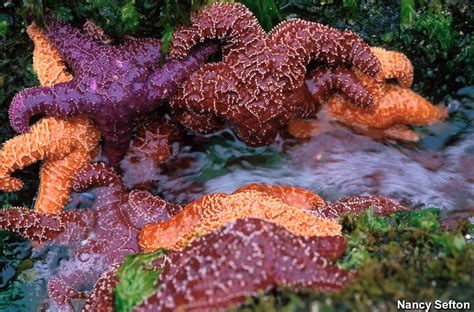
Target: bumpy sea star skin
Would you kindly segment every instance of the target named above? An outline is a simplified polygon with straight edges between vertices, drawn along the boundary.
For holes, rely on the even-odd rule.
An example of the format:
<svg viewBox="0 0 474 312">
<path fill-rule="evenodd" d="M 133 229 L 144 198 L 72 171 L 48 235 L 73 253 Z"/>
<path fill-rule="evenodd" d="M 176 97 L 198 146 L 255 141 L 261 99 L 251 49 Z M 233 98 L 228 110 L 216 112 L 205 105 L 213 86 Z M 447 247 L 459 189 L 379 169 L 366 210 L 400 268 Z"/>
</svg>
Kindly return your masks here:
<svg viewBox="0 0 474 312">
<path fill-rule="evenodd" d="M 160 171 L 161 164 L 170 157 L 172 156 L 173 152 L 172 144 L 180 139 L 181 131 L 177 126 L 167 119 L 162 116 L 159 116 L 145 121 L 137 128 L 135 138 L 131 144 L 129 149 L 120 164 L 123 174 L 125 183 L 128 189 L 139 188 L 148 189 L 154 187 Z"/>
<path fill-rule="evenodd" d="M 0 152 L 0 190 L 9 191 L 16 191 L 22 188 L 22 182 L 10 176 L 14 171 L 19 170 L 40 160 L 44 160 L 40 173 L 40 184 L 38 196 L 35 205 L 35 211 L 47 213 L 57 213 L 63 209 L 69 198 L 73 178 L 79 169 L 87 165 L 97 156 L 100 134 L 92 122 L 85 118 L 79 117 L 69 120 L 64 120 L 53 118 L 44 118 L 36 124 L 26 133 L 18 136 L 6 142 Z"/>
<path fill-rule="evenodd" d="M 112 265 L 107 271 L 105 271 L 102 275 L 97 281 L 92 291 L 88 295 L 85 303 L 83 307 L 82 312 L 93 312 L 97 311 L 104 312 L 113 312 L 113 302 L 114 298 L 113 293 L 114 288 L 116 287 L 119 281 L 117 274 L 120 264 Z"/>
<path fill-rule="evenodd" d="M 71 74 L 68 73 L 67 69 L 58 52 L 49 41 L 43 30 L 33 23 L 27 28 L 27 33 L 35 45 L 33 55 L 33 68 L 37 75 L 42 86 L 51 86 L 55 84 L 69 81 L 73 78 Z"/>
<path fill-rule="evenodd" d="M 95 122 L 104 138 L 103 154 L 112 164 L 117 165 L 127 148 L 134 119 L 156 108 L 162 100 L 173 94 L 192 72 L 198 69 L 208 56 L 217 50 L 217 45 L 209 44 L 193 52 L 181 61 L 166 63 L 161 70 L 158 66 L 160 55 L 160 41 L 151 39 L 140 39 L 130 40 L 121 45 L 110 45 L 97 41 L 94 37 L 75 28 L 64 22 L 50 19 L 45 34 L 50 42 L 58 51 L 61 57 L 72 69 L 74 78 L 70 81 L 47 87 L 36 87 L 24 90 L 15 96 L 10 108 L 10 121 L 13 128 L 20 133 L 28 130 L 31 117 L 38 115 L 61 117 L 71 117 L 79 115 L 87 116 Z"/>
<path fill-rule="evenodd" d="M 360 196 L 348 196 L 334 202 L 328 202 L 326 207 L 323 207 L 315 212 L 317 216 L 329 218 L 337 218 L 343 214 L 352 213 L 356 215 L 368 210 L 373 207 L 375 214 L 385 216 L 397 211 L 409 210 L 408 208 L 395 200 L 387 197 L 376 195 L 362 195 Z"/>
<path fill-rule="evenodd" d="M 358 81 L 375 99 L 376 107 L 368 108 L 361 108 L 351 104 L 354 98 L 350 99 L 343 95 L 337 94 L 329 98 L 325 105 L 322 114 L 326 113 L 334 119 L 350 125 L 366 127 L 385 130 L 387 136 L 413 141 L 419 140 L 417 134 L 407 129 L 404 125 L 427 125 L 443 119 L 447 116 L 446 109 L 434 105 L 410 89 L 413 81 L 413 68 L 411 62 L 404 54 L 379 48 L 371 48 L 372 52 L 376 55 L 382 66 L 381 71 L 374 79 L 355 69 L 350 75 Z M 312 73 L 312 78 L 307 80 L 306 83 L 315 99 L 321 102 L 328 93 L 322 83 L 326 80 L 343 81 L 342 75 L 349 75 L 348 68 L 319 68 Z M 310 136 L 312 127 L 310 123 L 294 120 L 289 127 L 290 133 L 300 137 Z M 396 84 L 389 82 L 390 79 L 395 80 Z M 345 83 L 345 85 L 353 85 L 353 83 Z M 320 77 L 326 77 L 325 80 Z"/>
<path fill-rule="evenodd" d="M 333 220 L 317 217 L 308 210 L 288 205 L 281 199 L 266 193 L 254 190 L 247 190 L 229 194 L 214 194 L 206 195 L 187 205 L 177 214 L 172 218 L 158 224 L 147 224 L 140 233 L 139 239 L 142 250 L 149 252 L 161 248 L 179 250 L 196 235 L 204 235 L 219 228 L 236 219 L 250 217 L 259 218 L 279 224 L 297 235 L 319 236 L 340 235 L 341 228 L 339 224 Z"/>
<path fill-rule="evenodd" d="M 101 163 L 96 163 L 83 168 L 79 172 L 73 184 L 73 189 L 78 192 L 85 191 L 88 187 L 99 187 L 93 191 L 96 197 L 93 207 L 86 209 L 64 211 L 54 215 L 50 215 L 26 209 L 13 208 L 0 210 L 0 228 L 18 233 L 26 238 L 41 242 L 65 245 L 72 248 L 69 260 L 62 262 L 57 274 L 48 281 L 48 292 L 51 301 L 63 309 L 69 309 L 68 300 L 75 297 L 92 283 L 110 266 L 121 262 L 125 256 L 139 251 L 137 237 L 140 229 L 147 223 L 158 223 L 168 219 L 174 210 L 160 202 L 148 200 L 138 193 L 129 198 L 121 179 L 112 168 L 108 167 Z M 130 208 L 128 202 L 132 204 Z"/>
<path fill-rule="evenodd" d="M 170 50 L 171 57 L 180 59 L 184 57 L 193 46 L 207 39 L 219 39 L 223 44 L 223 61 L 216 64 L 208 64 L 192 74 L 170 104 L 175 113 L 174 117 L 187 127 L 197 132 L 208 132 L 221 128 L 226 121 L 231 125 L 240 139 L 251 145 L 265 145 L 273 142 L 280 128 L 287 124 L 290 118 L 312 116 L 317 112 L 318 106 L 312 101 L 301 101 L 300 97 L 293 98 L 294 92 L 308 92 L 304 85 L 306 66 L 313 59 L 331 64 L 354 65 L 373 77 L 380 71 L 380 65 L 368 46 L 357 36 L 349 31 L 341 32 L 323 25 L 297 19 L 283 22 L 267 35 L 249 10 L 241 4 L 216 4 L 192 17 L 193 25 L 175 31 Z M 349 96 L 355 95 L 349 91 Z"/>
<path fill-rule="evenodd" d="M 290 186 L 286 186 L 263 184 L 255 184 L 257 183 L 243 186 L 236 190 L 235 193 L 251 190 L 259 191 L 271 195 L 280 199 L 285 203 L 291 206 L 299 209 L 316 210 L 326 207 L 326 202 L 318 195 L 303 188 Z"/>
<path fill-rule="evenodd" d="M 348 196 L 334 202 L 326 201 L 316 194 L 310 191 L 300 187 L 284 186 L 264 184 L 249 184 L 236 190 L 235 193 L 251 190 L 263 192 L 281 199 L 287 204 L 295 208 L 311 210 L 316 216 L 323 218 L 337 218 L 344 214 L 351 213 L 357 215 L 373 207 L 375 215 L 387 215 L 397 211 L 409 209 L 396 200 L 386 197 L 378 195 L 374 195 Z"/>
<path fill-rule="evenodd" d="M 277 287 L 315 288 L 326 291 L 338 290 L 353 279 L 354 274 L 332 265 L 325 257 L 338 258 L 343 254 L 346 246 L 344 238 L 340 236 L 328 237 L 307 237 L 295 235 L 278 225 L 258 219 L 240 219 L 218 230 L 190 243 L 183 251 L 172 257 L 170 266 L 162 272 L 158 281 L 161 286 L 158 292 L 145 300 L 135 311 L 207 311 L 225 308 L 243 303 L 247 297 Z"/>
</svg>

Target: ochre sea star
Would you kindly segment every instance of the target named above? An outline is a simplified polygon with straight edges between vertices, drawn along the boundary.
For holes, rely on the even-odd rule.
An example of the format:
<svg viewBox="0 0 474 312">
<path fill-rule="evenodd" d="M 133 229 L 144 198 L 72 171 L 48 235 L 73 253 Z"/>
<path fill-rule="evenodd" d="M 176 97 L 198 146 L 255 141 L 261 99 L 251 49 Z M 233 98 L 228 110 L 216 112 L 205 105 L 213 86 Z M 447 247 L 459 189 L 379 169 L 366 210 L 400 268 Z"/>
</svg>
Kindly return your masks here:
<svg viewBox="0 0 474 312">
<path fill-rule="evenodd" d="M 357 70 L 350 70 L 346 68 L 321 68 L 314 71 L 310 79 L 305 81 L 313 94 L 318 94 L 321 102 L 326 92 L 321 85 L 322 77 L 336 81 L 347 80 L 348 76 L 355 77 L 368 91 L 373 97 L 377 105 L 372 108 L 361 108 L 356 106 L 344 95 L 338 94 L 331 96 L 326 102 L 320 115 L 326 114 L 331 118 L 352 126 L 383 130 L 387 136 L 409 141 L 417 141 L 419 136 L 404 125 L 427 125 L 443 119 L 447 116 L 446 108 L 436 106 L 414 92 L 410 88 L 413 81 L 413 67 L 410 61 L 404 54 L 379 48 L 370 48 L 381 63 L 382 69 L 376 77 L 371 77 Z M 311 136 L 311 132 L 319 130 L 311 122 L 295 119 L 289 124 L 289 132 L 298 137 L 304 137 Z"/>
<path fill-rule="evenodd" d="M 26 133 L 18 136 L 4 143 L 0 155 L 0 190 L 9 191 L 16 191 L 22 188 L 22 182 L 10 175 L 15 171 L 21 169 L 38 161 L 44 160 L 40 173 L 40 183 L 38 197 L 35 204 L 35 210 L 39 212 L 54 213 L 61 211 L 68 201 L 71 189 L 72 181 L 78 170 L 91 162 L 97 155 L 100 135 L 92 122 L 85 118 L 79 117 L 69 120 L 64 120 L 53 118 L 46 118 L 41 120 Z"/>
<path fill-rule="evenodd" d="M 380 69 L 380 64 L 365 42 L 351 31 L 344 32 L 319 24 L 297 19 L 282 22 L 267 35 L 249 10 L 243 4 L 216 4 L 192 17 L 193 25 L 176 30 L 170 49 L 171 58 L 178 59 L 184 58 L 193 46 L 208 39 L 219 39 L 223 45 L 223 62 L 205 65 L 191 75 L 182 88 L 171 100 L 170 104 L 176 119 L 195 132 L 209 132 L 223 127 L 225 122 L 229 123 L 241 140 L 250 145 L 265 145 L 273 142 L 280 128 L 284 127 L 291 118 L 312 116 L 319 110 L 304 84 L 307 66 L 312 59 L 335 65 L 353 65 L 372 76 L 376 75 Z M 355 92 L 346 93 L 361 100 Z M 298 96 L 302 92 L 306 92 L 306 96 Z"/>
<path fill-rule="evenodd" d="M 62 21 L 47 19 L 48 28 L 44 33 L 61 57 L 72 69 L 74 78 L 69 81 L 48 86 L 29 88 L 16 95 L 10 107 L 10 121 L 13 128 L 20 133 L 28 130 L 31 117 L 38 115 L 61 117 L 70 117 L 81 115 L 91 118 L 96 124 L 104 138 L 103 155 L 116 166 L 126 151 L 135 118 L 155 109 L 161 101 L 174 93 L 193 71 L 197 70 L 210 54 L 217 50 L 217 44 L 208 44 L 194 51 L 182 60 L 174 62 L 167 62 L 162 68 L 158 68 L 160 56 L 160 41 L 152 39 L 132 39 L 120 45 L 105 44 L 89 34 L 81 31 Z"/>
<path fill-rule="evenodd" d="M 80 292 L 89 288 L 109 266 L 120 263 L 126 255 L 139 251 L 137 238 L 139 231 L 145 224 L 163 222 L 172 216 L 180 207 L 163 202 L 151 201 L 144 197 L 135 195 L 130 200 L 120 177 L 110 168 L 101 163 L 97 163 L 83 168 L 79 171 L 72 188 L 77 192 L 82 192 L 91 187 L 98 187 L 92 191 L 96 198 L 94 204 L 91 208 L 65 211 L 55 214 L 46 214 L 23 208 L 6 208 L 0 210 L 0 228 L 15 232 L 30 240 L 43 243 L 64 245 L 71 248 L 69 260 L 61 262 L 58 273 L 48 280 L 48 291 L 50 300 L 61 309 L 69 309 L 68 300 L 79 296 Z"/>
<path fill-rule="evenodd" d="M 175 216 L 167 221 L 156 224 L 147 224 L 140 233 L 140 246 L 146 253 L 161 248 L 179 250 L 196 235 L 204 235 L 215 230 L 236 219 L 250 217 L 259 218 L 279 224 L 288 230 L 298 235 L 316 236 L 339 235 L 342 227 L 336 222 L 329 219 L 317 217 L 307 209 L 288 205 L 280 197 L 276 197 L 267 193 L 250 189 L 238 191 L 232 194 L 214 194 L 206 195 L 187 205 Z"/>
</svg>

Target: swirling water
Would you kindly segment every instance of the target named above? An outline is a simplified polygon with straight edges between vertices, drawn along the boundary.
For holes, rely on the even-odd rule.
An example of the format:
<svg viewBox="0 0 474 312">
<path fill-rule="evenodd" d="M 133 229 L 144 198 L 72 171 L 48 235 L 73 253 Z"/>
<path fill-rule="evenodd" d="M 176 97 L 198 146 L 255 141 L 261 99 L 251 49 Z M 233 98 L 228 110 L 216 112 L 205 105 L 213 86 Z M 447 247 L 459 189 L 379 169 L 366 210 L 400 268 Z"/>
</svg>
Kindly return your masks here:
<svg viewBox="0 0 474 312">
<path fill-rule="evenodd" d="M 433 206 L 448 210 L 474 208 L 474 87 L 461 89 L 457 94 L 458 98 L 450 101 L 450 117 L 445 122 L 414 129 L 422 136 L 419 143 L 403 143 L 387 140 L 376 140 L 360 135 L 341 125 L 333 124 L 330 130 L 307 140 L 285 139 L 270 147 L 248 148 L 238 141 L 228 132 L 209 136 L 203 141 L 195 142 L 185 146 L 177 158 L 169 161 L 164 172 L 159 177 L 155 192 L 169 200 L 179 202 L 185 202 L 207 193 L 222 192 L 229 193 L 241 186 L 250 183 L 284 184 L 305 187 L 331 200 L 352 194 L 379 194 L 389 196 L 405 202 L 412 207 L 418 208 Z"/>
<path fill-rule="evenodd" d="M 449 100 L 450 116 L 445 122 L 426 127 L 414 128 L 423 138 L 417 143 L 403 143 L 387 140 L 377 140 L 361 135 L 342 125 L 332 123 L 330 130 L 307 140 L 286 138 L 269 147 L 251 148 L 240 142 L 228 131 L 206 136 L 189 136 L 176 150 L 176 155 L 165 163 L 159 171 L 147 176 L 155 178 L 153 192 L 173 202 L 186 203 L 204 194 L 219 192 L 231 192 L 243 185 L 256 182 L 305 187 L 319 194 L 325 199 L 332 200 L 351 194 L 380 194 L 396 198 L 416 209 L 435 206 L 447 211 L 474 211 L 474 85 L 460 90 Z M 46 296 L 46 281 L 55 270 L 62 259 L 67 258 L 67 251 L 61 248 L 33 249 L 30 243 L 6 232 L 0 232 L 3 247 L 0 256 L 0 311 L 36 311 Z"/>
</svg>

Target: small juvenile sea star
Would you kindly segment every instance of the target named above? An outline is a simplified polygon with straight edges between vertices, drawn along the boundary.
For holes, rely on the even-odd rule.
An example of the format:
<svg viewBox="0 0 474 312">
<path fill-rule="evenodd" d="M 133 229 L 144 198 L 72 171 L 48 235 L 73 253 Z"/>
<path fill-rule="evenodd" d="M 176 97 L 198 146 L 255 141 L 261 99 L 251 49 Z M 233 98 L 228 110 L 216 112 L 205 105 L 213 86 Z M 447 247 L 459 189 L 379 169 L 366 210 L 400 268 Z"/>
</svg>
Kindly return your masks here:
<svg viewBox="0 0 474 312">
<path fill-rule="evenodd" d="M 42 119 L 27 132 L 8 141 L 4 144 L 0 152 L 0 190 L 9 191 L 16 191 L 22 188 L 22 181 L 10 176 L 14 171 L 19 170 L 40 160 L 44 160 L 40 173 L 40 183 L 38 197 L 35 204 L 35 211 L 49 213 L 56 213 L 62 210 L 68 201 L 71 190 L 72 181 L 78 170 L 91 162 L 97 156 L 100 135 L 92 122 L 85 118 L 78 117 L 70 120 L 64 120 L 53 118 Z"/>
<path fill-rule="evenodd" d="M 269 144 L 274 141 L 280 129 L 286 125 L 291 118 L 312 116 L 320 109 L 314 102 L 304 84 L 307 66 L 312 59 L 334 65 L 353 65 L 373 77 L 380 71 L 380 64 L 366 43 L 354 33 L 348 31 L 344 32 L 319 24 L 297 19 L 282 22 L 267 35 L 249 10 L 243 4 L 216 4 L 192 17 L 193 25 L 176 30 L 170 49 L 171 58 L 178 59 L 184 58 L 193 46 L 208 39 L 219 39 L 223 44 L 223 62 L 205 65 L 193 73 L 170 103 L 175 118 L 187 127 L 196 132 L 209 132 L 222 128 L 227 122 L 244 142 L 255 146 Z M 359 105 L 365 98 L 365 103 L 371 104 L 367 98 L 349 90 L 346 94 L 357 99 Z M 306 92 L 306 96 L 300 96 L 301 92 Z"/>
<path fill-rule="evenodd" d="M 91 118 L 96 124 L 104 139 L 103 155 L 116 166 L 123 156 L 128 145 L 133 125 L 134 119 L 155 109 L 161 101 L 174 93 L 193 71 L 197 70 L 207 57 L 217 50 L 217 44 L 208 44 L 194 51 L 181 61 L 167 62 L 162 68 L 158 68 L 161 46 L 159 40 L 149 39 L 132 39 L 120 45 L 104 44 L 89 33 L 85 33 L 62 21 L 47 19 L 48 29 L 43 32 L 61 57 L 72 69 L 74 78 L 69 81 L 48 86 L 29 88 L 17 94 L 13 100 L 10 109 L 10 123 L 17 132 L 27 132 L 31 118 L 36 115 L 63 117 L 85 116 Z"/>
<path fill-rule="evenodd" d="M 163 162 L 173 155 L 173 143 L 177 141 L 181 136 L 181 130 L 172 122 L 163 116 L 155 116 L 146 120 L 138 126 L 134 140 L 131 143 L 129 149 L 120 164 L 123 173 L 124 181 L 128 189 L 139 188 L 148 189 L 154 186 L 157 179 Z"/>
<path fill-rule="evenodd" d="M 93 207 L 89 209 L 82 209 L 65 211 L 52 215 L 21 208 L 6 208 L 0 210 L 0 228 L 15 232 L 30 240 L 43 243 L 64 245 L 71 248 L 69 260 L 61 262 L 58 273 L 48 280 L 48 291 L 50 300 L 60 308 L 65 310 L 69 309 L 68 300 L 79 296 L 81 291 L 88 289 L 99 277 L 110 266 L 121 262 L 126 255 L 138 252 L 138 244 L 137 237 L 140 229 L 147 223 L 159 223 L 171 217 L 179 206 L 174 206 L 165 202 L 151 201 L 144 197 L 135 194 L 130 200 L 121 179 L 111 168 L 101 163 L 97 163 L 83 168 L 79 171 L 72 188 L 79 193 L 92 186 L 99 187 L 92 191 L 96 197 Z"/>
</svg>

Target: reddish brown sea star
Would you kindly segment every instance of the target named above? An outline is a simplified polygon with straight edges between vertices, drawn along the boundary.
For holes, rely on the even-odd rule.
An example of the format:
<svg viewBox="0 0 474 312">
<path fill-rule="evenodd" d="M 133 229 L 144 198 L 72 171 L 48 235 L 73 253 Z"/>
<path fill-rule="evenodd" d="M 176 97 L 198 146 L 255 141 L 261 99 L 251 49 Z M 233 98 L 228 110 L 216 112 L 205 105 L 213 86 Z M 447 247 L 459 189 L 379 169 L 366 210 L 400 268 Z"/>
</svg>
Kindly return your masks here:
<svg viewBox="0 0 474 312">
<path fill-rule="evenodd" d="M 4 143 L 0 155 L 0 190 L 9 191 L 16 191 L 22 188 L 22 181 L 10 176 L 14 171 L 19 170 L 40 160 L 44 160 L 40 173 L 40 184 L 38 196 L 35 205 L 35 211 L 49 213 L 56 213 L 62 210 L 68 201 L 71 189 L 72 180 L 79 169 L 90 163 L 97 155 L 100 135 L 92 122 L 85 118 L 78 117 L 70 120 L 64 120 L 53 118 L 46 118 L 38 122 L 26 133 L 18 136 Z"/>
<path fill-rule="evenodd" d="M 369 75 L 374 76 L 380 71 L 380 64 L 367 45 L 356 35 L 350 31 L 340 32 L 335 29 L 319 24 L 297 19 L 283 22 L 267 35 L 249 10 L 243 4 L 216 4 L 208 9 L 200 12 L 192 17 L 193 25 L 175 31 L 170 50 L 171 57 L 180 59 L 186 56 L 193 46 L 208 39 L 219 39 L 223 44 L 223 62 L 205 65 L 191 75 L 177 95 L 171 101 L 174 117 L 187 127 L 197 132 L 209 132 L 223 127 L 225 122 L 229 123 L 240 139 L 251 145 L 264 145 L 274 142 L 280 128 L 284 127 L 292 117 L 303 117 L 312 116 L 319 110 L 304 84 L 307 66 L 312 59 L 334 65 L 353 65 Z M 348 96 L 356 97 L 357 101 L 362 100 L 357 93 L 347 92 Z M 300 96 L 301 91 L 307 95 Z"/>
<path fill-rule="evenodd" d="M 22 208 L 12 208 L 0 210 L 0 228 L 16 232 L 28 239 L 38 242 L 63 245 L 71 248 L 69 260 L 61 262 L 58 273 L 48 280 L 48 289 L 49 297 L 55 307 L 65 310 L 70 309 L 68 301 L 79 296 L 81 291 L 87 290 L 99 277 L 110 266 L 121 262 L 126 255 L 138 252 L 138 244 L 137 237 L 140 229 L 147 223 L 160 223 L 172 216 L 181 207 L 149 199 L 136 193 L 129 198 L 121 179 L 112 168 L 108 167 L 101 163 L 97 163 L 86 167 L 80 170 L 74 182 L 73 187 L 75 191 L 82 192 L 91 187 L 99 187 L 92 191 L 96 198 L 93 206 L 89 209 L 83 209 L 64 211 L 54 215 L 50 215 Z"/>
<path fill-rule="evenodd" d="M 322 237 L 311 237 L 297 236 L 279 225 L 259 219 L 239 219 L 218 230 L 190 243 L 184 250 L 171 256 L 170 264 L 159 277 L 160 291 L 145 300 L 135 311 L 207 311 L 231 307 L 245 302 L 246 297 L 277 287 L 306 288 L 314 288 L 325 291 L 338 290 L 353 279 L 356 275 L 330 264 L 327 259 L 338 259 L 344 252 L 347 244 L 342 236 Z"/>
</svg>

